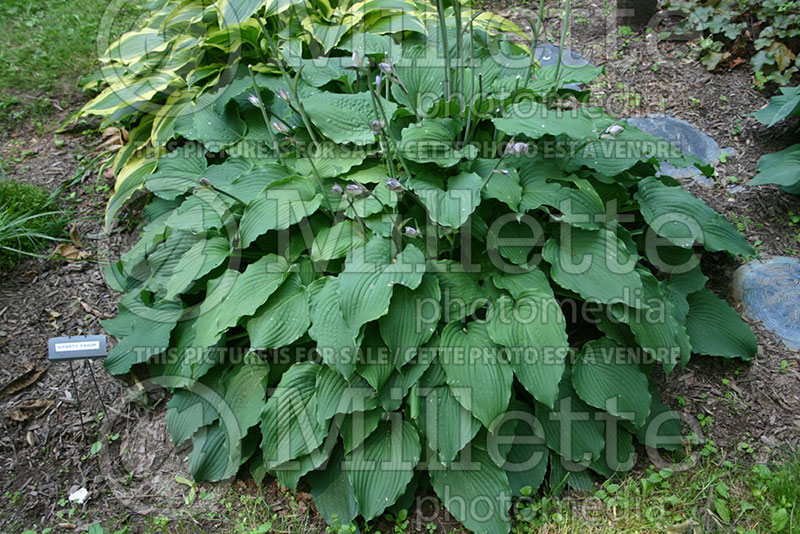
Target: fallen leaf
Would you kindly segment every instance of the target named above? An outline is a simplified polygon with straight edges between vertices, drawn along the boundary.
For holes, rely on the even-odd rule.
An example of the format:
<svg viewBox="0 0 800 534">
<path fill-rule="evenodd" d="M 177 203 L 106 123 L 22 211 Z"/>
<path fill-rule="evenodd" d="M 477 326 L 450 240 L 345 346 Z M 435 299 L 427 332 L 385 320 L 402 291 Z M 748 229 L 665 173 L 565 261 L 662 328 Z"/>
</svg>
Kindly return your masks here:
<svg viewBox="0 0 800 534">
<path fill-rule="evenodd" d="M 70 229 L 69 234 L 70 240 L 78 247 L 82 246 L 81 239 L 80 241 L 80 236 L 77 230 L 77 223 L 73 223 Z"/>
<path fill-rule="evenodd" d="M 59 256 L 69 261 L 80 261 L 91 257 L 88 253 L 82 251 L 72 244 L 66 243 L 60 243 L 54 250 L 52 254 L 55 256 Z"/>
<path fill-rule="evenodd" d="M 700 524 L 692 519 L 690 519 L 679 524 L 667 527 L 666 534 L 694 534 L 694 527 Z"/>
<path fill-rule="evenodd" d="M 46 368 L 39 366 L 37 366 L 31 361 L 27 362 L 19 376 L 13 379 L 0 390 L 0 397 L 13 394 L 31 385 L 38 380 L 38 379 Z"/>
<path fill-rule="evenodd" d="M 53 405 L 53 401 L 42 399 L 24 401 L 8 411 L 8 417 L 13 420 L 19 422 L 23 422 L 29 419 L 38 417 L 44 414 Z"/>
</svg>

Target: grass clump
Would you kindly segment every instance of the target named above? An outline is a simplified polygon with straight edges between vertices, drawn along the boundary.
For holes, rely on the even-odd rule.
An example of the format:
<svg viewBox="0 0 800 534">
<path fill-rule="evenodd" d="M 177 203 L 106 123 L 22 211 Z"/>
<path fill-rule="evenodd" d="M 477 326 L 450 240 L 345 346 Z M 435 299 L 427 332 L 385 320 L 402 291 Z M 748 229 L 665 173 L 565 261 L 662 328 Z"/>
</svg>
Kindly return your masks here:
<svg viewBox="0 0 800 534">
<path fill-rule="evenodd" d="M 65 221 L 64 214 L 55 208 L 55 197 L 42 188 L 32 185 L 3 179 L 0 183 L 0 272 L 8 272 L 16 265 L 22 255 L 34 255 L 42 249 L 46 241 L 54 240 L 63 230 Z"/>
</svg>

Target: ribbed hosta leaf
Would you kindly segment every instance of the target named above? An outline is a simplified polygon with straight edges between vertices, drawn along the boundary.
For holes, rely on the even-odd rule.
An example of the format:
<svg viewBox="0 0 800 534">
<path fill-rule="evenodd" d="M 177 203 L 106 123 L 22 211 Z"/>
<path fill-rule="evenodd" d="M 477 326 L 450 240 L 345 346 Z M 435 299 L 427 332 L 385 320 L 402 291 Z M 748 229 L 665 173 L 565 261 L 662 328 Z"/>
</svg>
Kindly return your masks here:
<svg viewBox="0 0 800 534">
<path fill-rule="evenodd" d="M 317 287 L 310 288 L 311 298 L 311 326 L 308 332 L 310 336 L 317 344 L 317 349 L 326 365 L 330 365 L 346 378 L 350 378 L 355 370 L 358 357 L 356 340 L 358 332 L 352 330 L 345 320 L 341 310 L 341 304 L 339 294 L 339 279 L 329 277 L 320 279 L 312 285 Z"/>
<path fill-rule="evenodd" d="M 189 456 L 189 465 L 190 471 L 195 481 L 217 481 L 232 477 L 238 470 L 240 463 L 240 450 L 237 445 L 232 444 L 224 426 L 219 421 L 202 428 L 192 437 L 193 449 Z"/>
<path fill-rule="evenodd" d="M 511 503 L 511 489 L 505 472 L 494 464 L 487 453 L 479 449 L 473 449 L 469 462 L 457 462 L 448 469 L 434 468 L 430 470 L 432 487 L 450 513 L 473 532 L 483 534 L 507 534 L 510 529 L 510 519 L 508 510 Z"/>
<path fill-rule="evenodd" d="M 260 350 L 273 349 L 288 346 L 308 331 L 311 321 L 309 296 L 298 275 L 293 273 L 268 300 L 257 311 L 246 324 L 251 346 Z"/>
<path fill-rule="evenodd" d="M 321 206 L 322 196 L 311 178 L 293 177 L 272 183 L 253 201 L 247 206 L 242 217 L 240 225 L 240 231 L 242 246 L 246 247 L 257 238 L 270 230 L 282 230 L 313 214 Z"/>
<path fill-rule="evenodd" d="M 546 105 L 530 100 L 509 106 L 503 117 L 492 119 L 497 129 L 510 136 L 523 136 L 533 139 L 538 139 L 546 135 L 556 136 L 563 135 L 582 140 L 598 137 L 598 133 L 590 114 L 583 108 L 562 110 L 554 109 L 549 109 Z"/>
<path fill-rule="evenodd" d="M 172 300 L 191 286 L 193 282 L 201 278 L 217 267 L 228 258 L 231 252 L 231 247 L 227 238 L 218 236 L 197 242 L 184 254 L 180 258 L 167 283 L 165 300 Z"/>
<path fill-rule="evenodd" d="M 331 525 L 335 520 L 344 525 L 351 523 L 359 513 L 354 491 L 345 471 L 345 459 L 344 452 L 340 446 L 335 448 L 325 468 L 310 473 L 308 477 L 315 506 L 320 515 Z"/>
<path fill-rule="evenodd" d="M 262 451 L 263 459 L 268 468 L 273 468 L 314 451 L 322 444 L 326 430 L 318 421 L 316 416 L 317 404 L 315 389 L 318 366 L 308 361 L 294 365 L 284 373 L 279 384 L 266 403 L 262 417 Z"/>
<path fill-rule="evenodd" d="M 350 220 L 345 220 L 330 227 L 326 227 L 315 235 L 311 251 L 311 260 L 315 262 L 341 258 L 345 256 L 350 249 L 364 244 L 364 239 L 356 229 L 354 223 Z"/>
<path fill-rule="evenodd" d="M 578 396 L 588 404 L 616 416 L 633 421 L 637 427 L 641 427 L 645 422 L 649 414 L 651 402 L 647 377 L 635 362 L 628 362 L 622 358 L 629 353 L 607 338 L 586 344 L 573 368 L 572 382 Z"/>
<path fill-rule="evenodd" d="M 560 308 L 551 293 L 543 293 L 535 289 L 523 291 L 516 299 L 505 297 L 498 299 L 490 311 L 491 317 L 488 326 L 488 333 L 494 342 L 505 347 L 515 374 L 526 389 L 540 402 L 552 407 L 558 395 L 558 386 L 565 369 L 564 359 L 569 349 L 566 331 L 566 321 Z"/>
<path fill-rule="evenodd" d="M 303 104 L 311 121 L 322 133 L 326 137 L 337 143 L 353 143 L 357 145 L 366 145 L 375 142 L 375 135 L 371 129 L 370 122 L 383 119 L 376 114 L 372 98 L 367 92 L 347 94 L 323 92 L 308 97 L 303 100 Z M 390 120 L 397 109 L 396 103 L 381 99 L 381 104 L 388 119 Z"/>
<path fill-rule="evenodd" d="M 384 423 L 359 447 L 347 455 L 347 475 L 354 490 L 355 499 L 358 503 L 361 515 L 368 521 L 378 516 L 396 501 L 412 478 L 414 468 L 420 460 L 421 448 L 417 432 L 411 424 L 403 421 L 396 424 Z"/>
<path fill-rule="evenodd" d="M 461 150 L 455 147 L 456 139 L 461 131 L 461 123 L 455 119 L 445 118 L 447 119 L 424 119 L 420 122 L 410 125 L 402 131 L 402 138 L 399 149 L 406 159 L 420 163 L 434 163 L 442 167 L 452 167 L 464 158 L 473 159 L 477 154 L 477 149 L 469 145 Z"/>
<path fill-rule="evenodd" d="M 207 165 L 201 146 L 190 143 L 164 156 L 159 159 L 156 172 L 146 177 L 145 181 L 147 189 L 163 199 L 170 200 L 184 194 L 190 189 L 197 185 Z"/>
<path fill-rule="evenodd" d="M 474 437 L 481 425 L 456 399 L 449 386 L 438 386 L 433 388 L 426 388 L 420 391 L 420 427 L 424 434 L 431 449 L 437 452 L 439 461 L 445 465 L 449 465 L 456 456 Z"/>
<path fill-rule="evenodd" d="M 506 473 L 513 496 L 522 497 L 522 489 L 528 487 L 532 492 L 536 492 L 544 480 L 548 464 L 549 452 L 542 437 L 536 435 L 537 427 L 534 413 L 526 406 L 521 403 L 517 403 L 511 407 L 517 412 L 513 415 L 520 419 L 515 428 L 513 443 L 506 457 L 503 469 Z"/>
<path fill-rule="evenodd" d="M 413 290 L 402 286 L 395 289 L 390 305 L 388 313 L 379 319 L 379 325 L 381 336 L 393 354 L 395 367 L 402 367 L 415 356 L 417 349 L 428 341 L 433 334 L 440 319 L 441 311 L 439 304 L 441 294 L 438 281 L 434 275 L 426 274 L 417 288 Z"/>
<path fill-rule="evenodd" d="M 427 209 L 429 217 L 439 225 L 455 228 L 461 227 L 480 203 L 480 194 L 479 190 L 482 179 L 478 174 L 463 172 L 444 181 L 439 176 L 427 175 L 419 175 L 408 182 L 409 186 L 418 196 Z"/>
<path fill-rule="evenodd" d="M 655 178 L 648 178 L 639 183 L 638 192 L 635 196 L 640 205 L 643 217 L 658 235 L 681 247 L 689 248 L 696 242 L 701 244 L 709 251 L 727 251 L 735 255 L 750 256 L 755 253 L 743 236 L 721 215 L 712 210 L 701 200 L 694 197 L 681 187 L 668 187 Z"/>
<path fill-rule="evenodd" d="M 315 393 L 318 401 L 317 406 L 317 419 L 321 424 L 338 414 L 347 414 L 369 410 L 376 408 L 378 404 L 375 390 L 370 387 L 368 383 L 359 377 L 356 377 L 348 383 L 339 373 L 327 366 L 320 366 L 316 380 Z"/>
<path fill-rule="evenodd" d="M 545 245 L 543 253 L 544 259 L 552 265 L 551 276 L 558 285 L 575 292 L 585 299 L 605 303 L 621 302 L 633 307 L 640 308 L 644 305 L 635 298 L 638 291 L 642 290 L 642 282 L 634 268 L 639 257 L 630 253 L 623 242 L 614 234 L 604 229 L 594 231 L 574 229 L 566 233 L 562 224 L 562 234 L 559 238 L 551 237 Z"/>
<path fill-rule="evenodd" d="M 749 326 L 741 319 L 740 315 L 725 302 L 708 290 L 704 289 L 687 296 L 689 311 L 686 317 L 686 329 L 689 335 L 695 353 L 751 360 L 759 350 L 756 338 Z"/>
<path fill-rule="evenodd" d="M 500 421 L 497 417 L 505 412 L 510 399 L 513 379 L 512 367 L 499 355 L 499 348 L 490 338 L 485 323 L 473 322 L 465 326 L 455 322 L 447 325 L 442 332 L 439 342 L 439 360 L 446 374 L 447 381 L 456 399 L 486 427 L 491 429 Z"/>
<path fill-rule="evenodd" d="M 379 318 L 387 313 L 394 285 L 399 284 L 414 290 L 420 284 L 426 268 L 424 255 L 414 245 L 409 245 L 401 252 L 397 254 L 391 241 L 376 236 L 363 247 L 349 251 L 344 270 L 339 276 L 339 291 L 342 315 L 352 331 L 358 331 L 365 323 Z"/>
<path fill-rule="evenodd" d="M 605 445 L 605 424 L 595 418 L 595 411 L 579 399 L 568 382 L 564 380 L 560 385 L 560 393 L 553 410 L 540 403 L 536 403 L 536 417 L 543 427 L 546 443 L 549 448 L 572 462 L 581 463 L 587 463 L 598 458 Z"/>
</svg>

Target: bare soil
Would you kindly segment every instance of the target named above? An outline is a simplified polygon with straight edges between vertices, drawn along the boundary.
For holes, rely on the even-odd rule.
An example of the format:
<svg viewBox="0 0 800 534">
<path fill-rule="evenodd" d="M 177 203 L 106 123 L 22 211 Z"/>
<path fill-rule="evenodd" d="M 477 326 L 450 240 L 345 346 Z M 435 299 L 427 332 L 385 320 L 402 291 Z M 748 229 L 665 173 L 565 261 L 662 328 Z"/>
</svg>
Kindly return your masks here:
<svg viewBox="0 0 800 534">
<path fill-rule="evenodd" d="M 144 532 L 149 516 L 165 516 L 180 521 L 183 531 L 216 531 L 221 524 L 214 514 L 222 512 L 218 499 L 198 499 L 191 507 L 183 504 L 189 488 L 175 481 L 175 475 L 188 476 L 187 448 L 174 449 L 164 428 L 165 394 L 156 391 L 144 392 L 135 376 L 124 382 L 108 375 L 98 361 L 75 364 L 76 390 L 67 364 L 47 362 L 47 338 L 66 335 L 76 327 L 84 333 L 103 333 L 99 320 L 114 315 L 118 296 L 104 284 L 101 263 L 115 259 L 133 243 L 135 214 L 109 233 L 103 228 L 102 215 L 110 179 L 81 170 L 98 139 L 78 133 L 57 136 L 65 144 L 56 147 L 52 133 L 31 134 L 30 124 L 18 128 L 0 145 L 0 154 L 6 160 L 26 154 L 7 176 L 53 189 L 78 177 L 72 206 L 81 248 L 91 256 L 83 261 L 27 259 L 0 279 L 0 388 L 13 382 L 26 387 L 0 395 L 0 468 L 0 532 L 20 532 L 28 528 L 55 527 L 55 532 L 81 531 L 96 521 L 120 521 L 131 518 L 131 532 Z M 710 188 L 688 182 L 685 187 L 740 226 L 761 255 L 799 255 L 799 228 L 787 222 L 788 212 L 800 213 L 800 197 L 785 194 L 772 186 L 737 189 L 754 175 L 759 156 L 790 146 L 790 125 L 768 130 L 745 116 L 768 102 L 764 94 L 752 88 L 752 73 L 745 64 L 731 71 L 710 73 L 688 57 L 688 43 L 664 41 L 639 33 L 621 38 L 613 19 L 587 0 L 576 2 L 570 46 L 607 71 L 595 86 L 595 99 L 620 117 L 664 112 L 689 121 L 736 153 L 718 166 L 718 179 Z M 662 378 L 665 399 L 687 416 L 710 415 L 714 422 L 700 428 L 735 462 L 767 461 L 800 444 L 800 354 L 783 346 L 772 333 L 753 323 L 761 348 L 752 365 L 695 357 L 689 366 Z M 730 280 L 739 262 L 721 254 L 705 259 L 713 289 L 729 300 Z M 298 501 L 290 502 L 272 481 L 265 490 L 267 502 L 282 514 L 298 511 Z M 62 501 L 80 486 L 89 490 L 89 500 L 72 516 L 57 517 L 71 508 Z M 495 3 L 495 9 L 527 28 L 526 15 L 536 15 L 525 8 Z M 555 15 L 546 19 L 547 34 L 557 43 L 561 21 Z M 243 473 L 235 492 L 255 492 L 252 481 Z M 221 496 L 229 486 L 217 485 L 200 488 Z M 742 441 L 756 449 L 755 456 L 736 451 Z M 103 436 L 110 437 L 94 456 L 89 448 Z M 455 523 L 445 515 L 436 522 L 449 531 Z M 94 370 L 100 395 L 96 393 L 89 369 Z M 305 510 L 306 495 L 299 495 L 299 508 Z M 556 1 L 550 11 L 559 14 Z"/>
</svg>

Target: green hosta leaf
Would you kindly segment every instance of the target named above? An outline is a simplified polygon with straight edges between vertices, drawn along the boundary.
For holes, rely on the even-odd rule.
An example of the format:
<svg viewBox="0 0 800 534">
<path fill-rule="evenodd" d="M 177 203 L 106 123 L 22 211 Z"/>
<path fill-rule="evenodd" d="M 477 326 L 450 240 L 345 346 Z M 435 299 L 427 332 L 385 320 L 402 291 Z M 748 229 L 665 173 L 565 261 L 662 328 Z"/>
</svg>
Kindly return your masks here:
<svg viewBox="0 0 800 534">
<path fill-rule="evenodd" d="M 586 344 L 573 368 L 572 382 L 578 396 L 588 404 L 616 416 L 633 421 L 640 428 L 645 422 L 649 414 L 651 402 L 647 377 L 635 362 L 623 361 L 619 356 L 627 354 L 625 350 L 606 338 Z"/>
<path fill-rule="evenodd" d="M 132 299 L 128 300 L 128 310 L 136 316 L 136 321 L 130 333 L 110 350 L 104 364 L 107 371 L 112 374 L 121 374 L 128 373 L 134 364 L 142 363 L 151 357 L 161 353 L 169 347 L 170 335 L 183 312 L 180 304 L 165 302 L 159 303 L 154 307 L 148 307 L 139 300 Z"/>
<path fill-rule="evenodd" d="M 228 430 L 233 430 L 232 426 L 237 426 L 239 440 L 243 438 L 249 429 L 260 421 L 262 409 L 266 401 L 266 383 L 269 367 L 260 361 L 256 355 L 251 352 L 245 359 L 244 363 L 236 366 L 232 369 L 222 378 L 221 382 L 224 386 L 224 392 L 222 396 L 222 404 L 219 408 L 222 423 Z M 220 385 L 211 385 L 218 391 Z M 235 432 L 230 432 L 231 435 L 236 436 Z"/>
<path fill-rule="evenodd" d="M 420 458 L 421 448 L 418 434 L 412 425 L 404 421 L 397 424 L 384 423 L 358 448 L 347 455 L 347 475 L 354 490 L 355 498 L 358 503 L 361 515 L 368 521 L 380 515 L 388 507 L 392 505 L 403 492 L 413 477 L 413 471 Z"/>
<path fill-rule="evenodd" d="M 422 277 L 421 285 L 413 290 L 402 286 L 395 289 L 390 305 L 388 313 L 379 319 L 379 326 L 381 335 L 394 356 L 394 363 L 399 369 L 415 356 L 418 348 L 429 341 L 438 324 L 441 314 L 441 308 L 439 304 L 441 293 L 438 281 L 434 275 L 427 274 Z"/>
<path fill-rule="evenodd" d="M 205 240 L 197 241 L 186 253 L 181 256 L 179 261 L 171 273 L 166 286 L 167 292 L 164 300 L 172 300 L 190 287 L 193 282 L 201 278 L 220 265 L 230 256 L 231 248 L 227 238 L 217 236 Z"/>
<path fill-rule="evenodd" d="M 590 472 L 584 464 L 572 464 L 567 460 L 551 452 L 550 465 L 550 472 L 549 481 L 551 490 L 555 495 L 560 496 L 565 486 L 580 491 L 591 491 L 593 487 L 593 483 Z"/>
<path fill-rule="evenodd" d="M 167 200 L 171 200 L 186 193 L 190 189 L 197 185 L 207 165 L 203 148 L 195 144 L 190 143 L 170 153 L 166 154 L 160 158 L 156 172 L 146 177 L 145 181 L 147 189 L 156 195 Z"/>
<path fill-rule="evenodd" d="M 430 262 L 429 266 L 438 279 L 442 296 L 442 314 L 452 320 L 460 320 L 475 312 L 479 308 L 485 306 L 490 300 L 496 296 L 489 284 L 479 285 L 480 279 L 478 273 L 470 272 L 465 272 L 465 266 L 457 262 L 446 260 Z"/>
<path fill-rule="evenodd" d="M 604 437 L 605 425 L 595 418 L 595 411 L 577 397 L 568 382 L 564 379 L 560 386 L 560 394 L 553 410 L 540 403 L 536 403 L 536 418 L 542 425 L 547 445 L 550 449 L 569 460 L 579 463 L 593 460 L 598 458 L 605 445 Z"/>
<path fill-rule="evenodd" d="M 440 225 L 455 228 L 461 227 L 480 203 L 480 194 L 479 190 L 482 180 L 478 174 L 463 172 L 448 179 L 445 184 L 441 178 L 429 175 L 420 175 L 409 180 L 409 186 L 417 195 L 428 210 L 428 214 L 433 221 Z"/>
<path fill-rule="evenodd" d="M 314 283 L 315 289 L 310 288 L 311 298 L 311 317 L 312 325 L 308 332 L 310 336 L 317 344 L 317 349 L 326 365 L 330 365 L 342 374 L 348 380 L 355 370 L 358 357 L 356 338 L 359 330 L 352 331 L 342 313 L 339 292 L 340 281 L 336 278 L 323 278 Z"/>
<path fill-rule="evenodd" d="M 106 227 L 110 227 L 114 218 L 122 207 L 131 199 L 135 192 L 141 188 L 145 181 L 147 175 L 153 172 L 156 167 L 158 157 L 150 158 L 142 156 L 131 160 L 117 175 L 114 193 L 109 200 L 106 208 L 105 223 Z"/>
<path fill-rule="evenodd" d="M 553 218 L 583 229 L 597 229 L 605 220 L 605 205 L 596 191 L 588 181 L 579 179 L 574 176 L 568 177 L 551 161 L 538 157 L 524 159 L 519 172 L 522 194 L 519 210 L 526 211 L 536 210 L 543 206 L 551 206 L 561 213 Z M 547 180 L 561 179 L 561 183 Z"/>
<path fill-rule="evenodd" d="M 781 87 L 780 90 L 782 94 L 772 97 L 768 105 L 751 115 L 763 124 L 772 127 L 780 121 L 793 114 L 800 114 L 800 86 L 795 87 Z"/>
<path fill-rule="evenodd" d="M 238 443 L 233 445 L 225 428 L 219 421 L 202 428 L 195 433 L 192 439 L 193 449 L 189 456 L 190 471 L 195 481 L 216 481 L 229 478 L 235 475 L 240 465 L 240 451 Z"/>
<path fill-rule="evenodd" d="M 240 117 L 236 105 L 231 102 L 218 112 L 214 105 L 218 96 L 206 93 L 200 97 L 192 112 L 195 137 L 211 152 L 215 152 L 230 146 L 242 139 L 246 132 L 246 124 Z"/>
<path fill-rule="evenodd" d="M 604 229 L 594 231 L 577 229 L 566 230 L 562 224 L 562 235 L 558 238 L 550 238 L 545 245 L 543 253 L 544 259 L 552 265 L 551 275 L 554 281 L 563 288 L 576 292 L 585 299 L 605 303 L 622 302 L 633 307 L 641 307 L 635 296 L 642 288 L 642 283 L 638 273 L 634 270 L 638 257 L 630 253 L 624 243 L 613 233 Z"/>
<path fill-rule="evenodd" d="M 320 515 L 331 525 L 335 520 L 344 525 L 351 524 L 359 513 L 358 504 L 355 499 L 355 493 L 344 469 L 345 461 L 344 450 L 339 446 L 334 449 L 325 469 L 314 471 L 308 475 L 307 479 L 311 487 L 311 493 L 314 499 L 315 506 Z"/>
<path fill-rule="evenodd" d="M 301 282 L 299 275 L 293 273 L 253 316 L 246 325 L 251 347 L 261 350 L 274 349 L 289 346 L 307 331 L 311 322 L 309 295 Z"/>
<path fill-rule="evenodd" d="M 197 234 L 222 227 L 231 222 L 232 216 L 229 205 L 230 200 L 208 188 L 198 188 L 167 218 L 166 225 L 172 229 L 185 231 L 193 234 Z"/>
<path fill-rule="evenodd" d="M 511 489 L 505 472 L 494 464 L 487 453 L 479 449 L 474 449 L 468 462 L 457 462 L 449 469 L 431 468 L 431 485 L 450 513 L 475 534 L 505 534 L 509 532 L 511 524 L 508 510 L 511 503 Z"/>
<path fill-rule="evenodd" d="M 336 414 L 349 414 L 355 412 L 361 412 L 377 407 L 377 400 L 374 390 L 361 378 L 357 377 L 348 383 L 340 374 L 330 367 L 326 366 L 320 366 L 316 380 L 315 393 L 317 400 L 317 418 L 321 425 Z"/>
<path fill-rule="evenodd" d="M 758 351 L 757 340 L 751 329 L 731 307 L 724 301 L 720 299 L 709 290 L 704 289 L 686 296 L 690 311 L 686 317 L 686 329 L 690 337 L 693 349 L 696 353 L 731 358 L 752 359 Z"/>
<path fill-rule="evenodd" d="M 260 306 L 264 304 L 267 300 L 284 281 L 288 273 L 289 265 L 283 257 L 269 254 L 250 265 L 235 280 L 230 286 L 230 290 L 222 299 L 220 303 L 215 309 L 215 313 L 209 329 L 205 331 L 198 331 L 198 345 L 203 346 L 209 346 L 217 340 L 221 334 L 231 327 L 236 325 L 241 318 L 253 315 Z"/>
<path fill-rule="evenodd" d="M 447 377 L 447 381 L 456 399 L 478 419 L 487 429 L 492 429 L 501 422 L 499 417 L 505 412 L 510 399 L 513 380 L 513 369 L 499 354 L 499 347 L 490 339 L 485 323 L 473 322 L 466 326 L 454 322 L 447 325 L 442 332 L 438 345 L 439 359 Z"/>
<path fill-rule="evenodd" d="M 520 418 L 515 428 L 512 446 L 506 456 L 506 461 L 502 467 L 506 473 L 513 496 L 522 497 L 522 488 L 529 487 L 534 494 L 542 483 L 544 479 L 548 464 L 549 452 L 542 437 L 536 435 L 537 430 L 541 433 L 541 428 L 536 422 L 534 413 L 525 405 L 517 402 L 513 407 L 516 411 L 512 415 Z"/>
<path fill-rule="evenodd" d="M 494 342 L 506 348 L 515 374 L 526 389 L 540 402 L 552 407 L 558 395 L 560 381 L 565 369 L 564 359 L 568 352 L 569 347 L 566 331 L 566 321 L 560 308 L 550 292 L 541 292 L 535 289 L 530 289 L 522 292 L 516 299 L 502 297 L 496 301 L 489 313 L 488 334 Z"/>
<path fill-rule="evenodd" d="M 526 271 L 515 273 L 496 271 L 492 273 L 492 281 L 497 288 L 506 290 L 513 298 L 517 299 L 525 290 L 534 289 L 540 293 L 553 295 L 549 280 L 546 274 L 541 270 L 535 267 L 531 267 Z"/>
<path fill-rule="evenodd" d="M 315 153 L 311 159 L 307 158 L 298 159 L 294 165 L 299 174 L 306 176 L 313 176 L 315 166 L 321 178 L 337 178 L 346 174 L 352 169 L 362 164 L 367 157 L 373 154 L 375 150 L 369 150 L 365 147 L 356 148 L 338 145 L 324 145 Z"/>
<path fill-rule="evenodd" d="M 445 80 L 445 74 L 443 58 L 432 48 L 424 46 L 410 46 L 403 49 L 402 55 L 395 66 L 398 78 L 403 81 L 406 91 L 398 84 L 393 84 L 391 90 L 394 97 L 399 103 L 419 116 L 428 116 L 429 111 L 438 104 L 442 96 L 442 87 Z"/>
<path fill-rule="evenodd" d="M 292 6 L 295 2 L 291 0 L 217 0 L 217 10 L 220 28 L 226 28 L 227 26 L 240 24 L 248 19 L 263 6 L 266 6 L 266 16 L 270 16 L 278 14 Z"/>
<path fill-rule="evenodd" d="M 402 137 L 399 150 L 406 159 L 421 163 L 435 163 L 441 167 L 452 167 L 465 158 L 474 159 L 477 154 L 477 149 L 473 146 L 469 145 L 461 149 L 456 149 L 455 144 L 462 128 L 458 120 L 446 118 L 448 119 L 424 119 L 418 123 L 413 123 L 402 131 Z"/>
<path fill-rule="evenodd" d="M 657 449 L 678 450 L 682 448 L 682 431 L 680 415 L 661 402 L 658 397 L 658 389 L 651 381 L 650 390 L 652 398 L 650 412 L 647 421 L 638 431 L 637 436 L 638 441 L 648 447 Z"/>
<path fill-rule="evenodd" d="M 757 167 L 758 174 L 747 184 L 752 186 L 756 185 L 773 184 L 789 188 L 796 188 L 800 180 L 800 144 L 798 144 L 776 153 L 764 155 L 759 161 Z"/>
<path fill-rule="evenodd" d="M 387 381 L 395 370 L 394 359 L 389 350 L 378 333 L 378 329 L 367 327 L 364 333 L 360 348 L 359 359 L 357 366 L 357 371 L 376 391 L 382 391 Z"/>
<path fill-rule="evenodd" d="M 274 473 L 281 485 L 287 487 L 293 491 L 297 491 L 297 486 L 301 478 L 313 470 L 318 469 L 328 460 L 335 444 L 333 439 L 328 438 L 319 448 L 306 455 L 282 465 L 274 468 Z"/>
<path fill-rule="evenodd" d="M 590 465 L 591 469 L 609 478 L 616 473 L 624 473 L 628 472 L 633 468 L 636 456 L 633 441 L 633 435 L 629 432 L 618 427 L 614 433 L 616 436 L 616 440 L 606 442 L 606 448 L 597 460 Z M 590 485 L 589 490 L 592 489 Z"/>
<path fill-rule="evenodd" d="M 598 138 L 598 132 L 589 112 L 584 108 L 563 110 L 557 109 L 549 109 L 545 105 L 531 100 L 514 104 L 507 109 L 502 118 L 494 118 L 493 122 L 497 129 L 510 136 L 524 136 L 531 139 L 538 139 L 547 135 L 555 136 L 564 135 L 580 140 Z"/>
<path fill-rule="evenodd" d="M 345 256 L 350 249 L 364 244 L 364 237 L 360 235 L 360 231 L 351 220 L 346 220 L 329 227 L 327 226 L 315 235 L 311 250 L 311 260 L 315 262 L 341 258 Z"/>
<path fill-rule="evenodd" d="M 262 415 L 262 452 L 264 461 L 268 468 L 274 468 L 316 450 L 322 443 L 327 430 L 319 424 L 316 416 L 317 402 L 315 392 L 316 378 L 319 366 L 309 362 L 295 364 L 284 373 L 279 384 L 267 402 Z"/>
<path fill-rule="evenodd" d="M 240 232 L 243 247 L 247 247 L 257 238 L 270 230 L 283 230 L 316 212 L 322 201 L 322 197 L 312 179 L 303 177 L 292 177 L 287 179 L 274 182 L 265 189 L 262 194 L 247 206 L 241 219 Z"/>
<path fill-rule="evenodd" d="M 450 388 L 445 385 L 432 388 L 425 388 L 420 391 L 420 427 L 424 433 L 430 448 L 438 453 L 439 461 L 445 465 L 449 465 L 456 456 L 474 437 L 480 428 L 480 424 L 456 399 Z"/>
<path fill-rule="evenodd" d="M 167 405 L 166 424 L 169 433 L 174 445 L 178 446 L 191 437 L 201 427 L 209 425 L 219 417 L 217 410 L 206 400 L 201 396 L 186 390 L 176 390 Z"/>
<path fill-rule="evenodd" d="M 370 144 L 375 142 L 375 136 L 372 132 L 370 125 L 372 121 L 382 119 L 376 115 L 372 97 L 366 92 L 351 94 L 342 94 L 323 92 L 304 99 L 303 104 L 311 121 L 322 133 L 326 137 L 337 143 L 352 143 L 358 145 Z M 388 119 L 391 119 L 397 109 L 397 105 L 382 98 L 381 103 Z"/>
<path fill-rule="evenodd" d="M 379 409 L 374 409 L 366 412 L 357 412 L 349 414 L 342 418 L 340 427 L 340 431 L 345 452 L 349 453 L 364 442 L 377 428 L 382 419 L 382 411 Z"/>
<path fill-rule="evenodd" d="M 365 247 L 354 249 L 349 252 L 344 270 L 339 276 L 339 291 L 342 315 L 352 331 L 358 331 L 361 326 L 388 313 L 394 285 L 398 284 L 414 289 L 419 286 L 426 268 L 424 255 L 414 245 L 409 245 L 399 254 L 395 255 L 394 244 L 388 239 L 377 237 L 369 241 Z"/>
<path fill-rule="evenodd" d="M 711 209 L 701 200 L 693 197 L 681 187 L 668 187 L 655 178 L 648 178 L 639 183 L 639 190 L 635 197 L 639 202 L 643 217 L 658 235 L 681 247 L 690 248 L 696 242 L 701 243 L 707 250 L 715 252 L 725 250 L 735 255 L 750 256 L 755 253 L 746 240 L 724 217 Z"/>
</svg>

